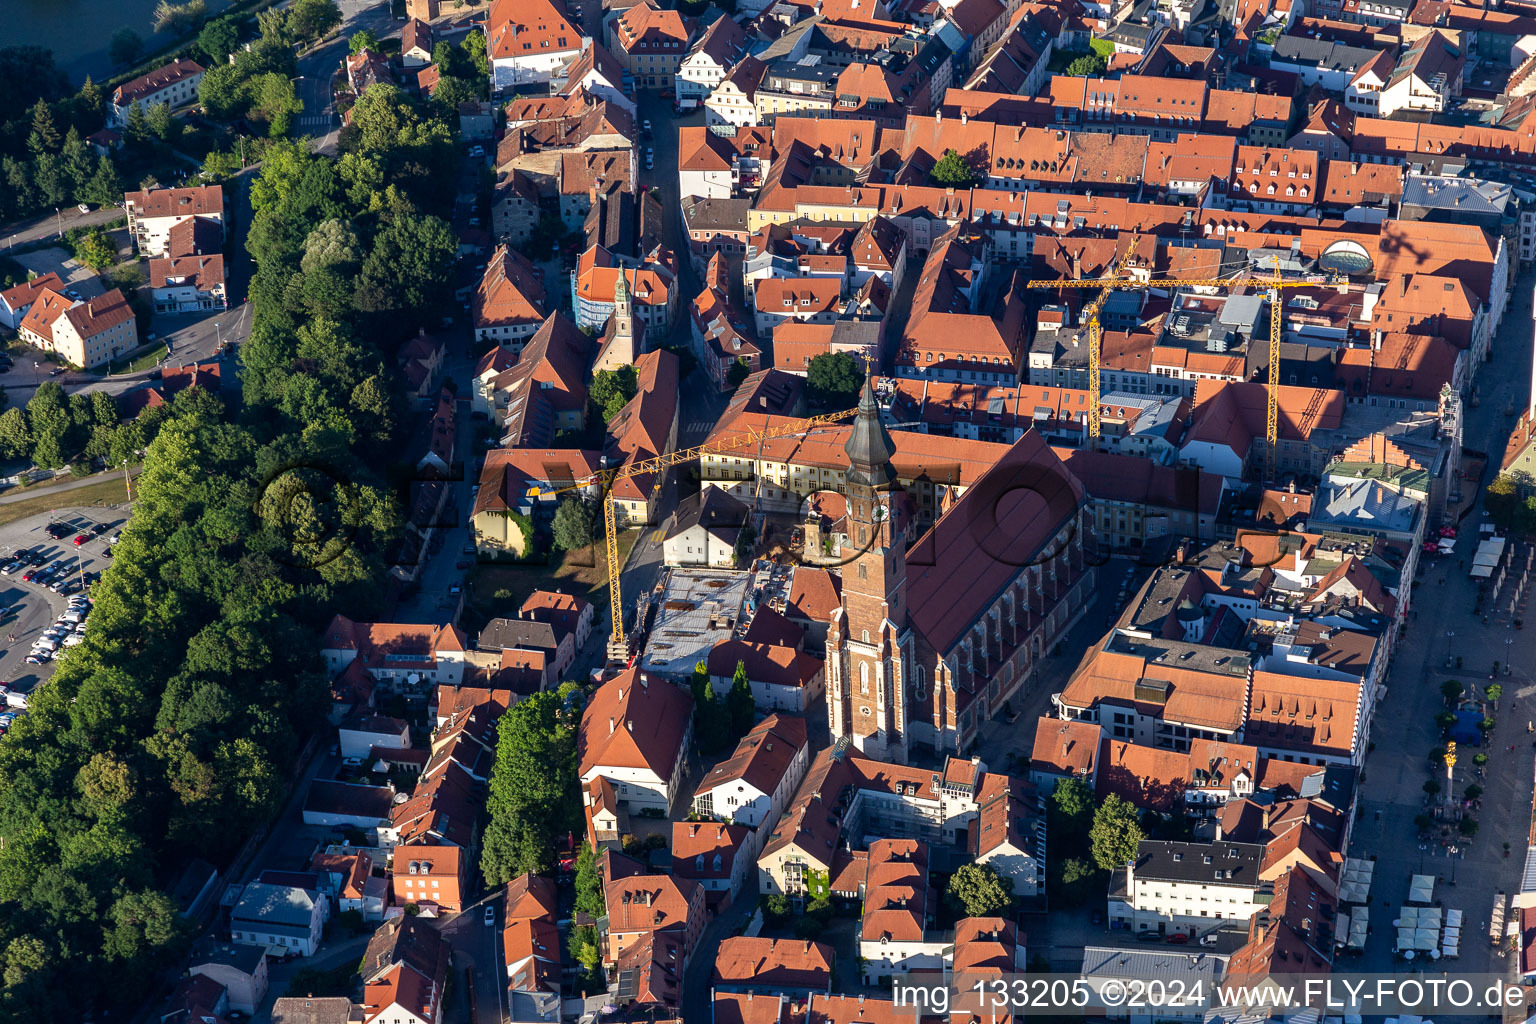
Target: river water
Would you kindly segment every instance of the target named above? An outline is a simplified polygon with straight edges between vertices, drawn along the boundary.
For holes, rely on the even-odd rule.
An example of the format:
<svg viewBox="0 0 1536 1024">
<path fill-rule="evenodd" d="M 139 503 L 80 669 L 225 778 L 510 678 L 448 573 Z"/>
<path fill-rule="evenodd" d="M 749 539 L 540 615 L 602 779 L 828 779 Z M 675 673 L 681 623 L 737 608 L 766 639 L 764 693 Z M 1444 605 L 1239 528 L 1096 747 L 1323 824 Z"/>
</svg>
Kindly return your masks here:
<svg viewBox="0 0 1536 1024">
<path fill-rule="evenodd" d="M 56 63 L 77 86 L 88 73 L 98 81 L 109 78 L 114 69 L 108 58 L 108 50 L 113 34 L 123 27 L 131 28 L 145 40 L 147 52 L 171 43 L 169 38 L 152 33 L 153 12 L 159 0 L 0 0 L 0 7 L 6 12 L 7 36 L 6 45 L 40 45 L 53 50 Z M 228 0 L 209 0 L 208 7 L 213 13 L 227 6 Z"/>
</svg>

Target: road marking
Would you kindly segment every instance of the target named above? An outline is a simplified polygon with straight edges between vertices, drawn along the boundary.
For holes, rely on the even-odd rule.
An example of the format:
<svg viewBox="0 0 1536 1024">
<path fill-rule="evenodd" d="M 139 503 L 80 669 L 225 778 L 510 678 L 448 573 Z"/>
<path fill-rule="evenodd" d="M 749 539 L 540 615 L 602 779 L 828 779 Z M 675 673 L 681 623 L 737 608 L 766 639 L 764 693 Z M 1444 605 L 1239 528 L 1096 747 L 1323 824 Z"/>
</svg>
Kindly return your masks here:
<svg viewBox="0 0 1536 1024">
<path fill-rule="evenodd" d="M 663 529 L 658 527 L 653 533 L 651 539 L 653 543 L 660 543 L 663 539 Z"/>
</svg>

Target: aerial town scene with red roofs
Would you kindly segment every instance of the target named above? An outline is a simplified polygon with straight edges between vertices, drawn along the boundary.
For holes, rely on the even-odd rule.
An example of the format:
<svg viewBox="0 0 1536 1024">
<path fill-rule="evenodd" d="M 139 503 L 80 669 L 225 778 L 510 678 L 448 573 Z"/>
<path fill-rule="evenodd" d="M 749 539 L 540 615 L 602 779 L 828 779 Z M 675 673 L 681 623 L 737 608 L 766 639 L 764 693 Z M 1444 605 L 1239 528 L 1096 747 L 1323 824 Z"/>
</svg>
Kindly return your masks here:
<svg viewBox="0 0 1536 1024">
<path fill-rule="evenodd" d="M 1536 638 L 1523 633 L 1536 564 L 1536 0 L 38 0 L 17 0 L 0 75 L 0 1024 L 1017 1024 L 1030 1015 L 1132 1024 L 1423 1024 L 1454 1016 L 1521 1024 L 1536 1019 Z"/>
</svg>

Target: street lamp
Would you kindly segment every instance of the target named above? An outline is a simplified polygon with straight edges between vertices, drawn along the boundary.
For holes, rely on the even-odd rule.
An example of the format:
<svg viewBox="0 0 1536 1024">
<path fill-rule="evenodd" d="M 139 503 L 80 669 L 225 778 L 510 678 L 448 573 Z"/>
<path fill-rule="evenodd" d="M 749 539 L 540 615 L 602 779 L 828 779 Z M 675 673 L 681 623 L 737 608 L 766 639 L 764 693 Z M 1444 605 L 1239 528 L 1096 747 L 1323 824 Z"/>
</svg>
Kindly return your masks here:
<svg viewBox="0 0 1536 1024">
<path fill-rule="evenodd" d="M 55 209 L 58 227 L 58 237 L 62 239 L 62 215 L 60 207 L 56 207 Z"/>
</svg>

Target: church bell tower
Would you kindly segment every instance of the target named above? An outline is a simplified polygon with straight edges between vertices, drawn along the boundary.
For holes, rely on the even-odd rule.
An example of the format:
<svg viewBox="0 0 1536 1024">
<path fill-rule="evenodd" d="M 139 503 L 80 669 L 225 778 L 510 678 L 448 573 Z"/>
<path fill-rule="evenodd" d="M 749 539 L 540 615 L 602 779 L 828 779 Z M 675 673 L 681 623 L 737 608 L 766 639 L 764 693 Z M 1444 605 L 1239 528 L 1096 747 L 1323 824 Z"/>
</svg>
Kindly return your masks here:
<svg viewBox="0 0 1536 1024">
<path fill-rule="evenodd" d="M 866 377 L 857 416 L 845 450 L 849 459 L 845 490 L 848 540 L 853 553 L 842 569 L 841 604 L 827 633 L 828 705 L 832 737 L 847 737 L 860 751 L 875 757 L 905 762 L 907 750 L 905 681 L 906 675 L 901 642 L 906 631 L 905 544 L 901 521 L 904 512 L 896 473 L 891 463 L 895 447 L 881 420 L 870 377 Z"/>
</svg>

